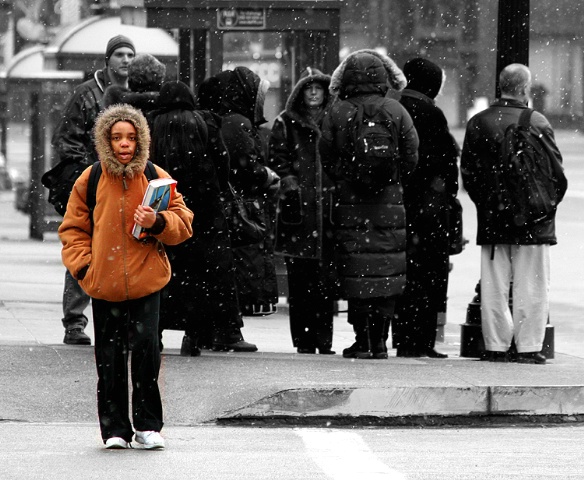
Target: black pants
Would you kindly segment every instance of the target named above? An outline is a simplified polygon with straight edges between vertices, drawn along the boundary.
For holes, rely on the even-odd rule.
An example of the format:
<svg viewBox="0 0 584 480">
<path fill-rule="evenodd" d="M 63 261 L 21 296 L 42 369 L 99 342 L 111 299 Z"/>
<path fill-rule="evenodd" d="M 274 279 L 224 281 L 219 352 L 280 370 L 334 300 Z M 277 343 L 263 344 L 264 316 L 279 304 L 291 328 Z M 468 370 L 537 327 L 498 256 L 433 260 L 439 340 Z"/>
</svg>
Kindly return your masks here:
<svg viewBox="0 0 584 480">
<path fill-rule="evenodd" d="M 387 351 L 386 343 L 388 336 L 389 329 L 394 313 L 396 302 L 396 297 L 374 297 L 365 299 L 357 298 L 348 298 L 348 321 L 354 328 L 356 335 L 356 340 L 360 347 L 377 352 Z"/>
<path fill-rule="evenodd" d="M 97 392 L 98 412 L 102 437 L 104 441 L 112 437 L 120 437 L 128 441 L 132 441 L 133 431 L 128 412 L 128 355 L 131 347 L 132 411 L 133 424 L 136 430 L 144 431 L 149 430 L 160 431 L 163 425 L 162 416 L 162 406 L 158 383 L 158 378 L 161 359 L 160 355 L 158 329 L 160 300 L 160 292 L 142 298 L 120 302 L 92 299 L 95 340 L 95 355 L 98 379 Z"/>
<path fill-rule="evenodd" d="M 287 272 L 289 296 L 289 309 L 290 327 L 293 344 L 296 348 L 330 350 L 332 346 L 333 334 L 334 304 L 334 279 L 331 278 L 329 266 L 317 259 L 304 259 L 292 257 L 285 257 Z"/>
</svg>

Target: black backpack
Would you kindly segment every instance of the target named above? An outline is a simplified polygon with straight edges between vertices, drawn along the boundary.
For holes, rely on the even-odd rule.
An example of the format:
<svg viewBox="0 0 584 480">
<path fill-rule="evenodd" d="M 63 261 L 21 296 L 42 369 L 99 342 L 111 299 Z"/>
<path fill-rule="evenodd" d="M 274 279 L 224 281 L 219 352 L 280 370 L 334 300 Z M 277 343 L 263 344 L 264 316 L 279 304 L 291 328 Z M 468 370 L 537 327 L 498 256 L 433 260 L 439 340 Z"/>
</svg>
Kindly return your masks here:
<svg viewBox="0 0 584 480">
<path fill-rule="evenodd" d="M 563 197 L 567 186 L 567 181 L 561 164 L 553 153 L 549 153 L 540 140 L 538 133 L 531 127 L 530 120 L 533 109 L 524 109 L 521 114 L 518 123 L 509 125 L 506 130 L 500 151 L 501 166 L 498 176 L 498 208 L 502 210 L 509 224 L 518 227 L 531 227 L 548 219 L 552 216 Z"/>
<path fill-rule="evenodd" d="M 398 180 L 398 139 L 397 128 L 391 116 L 377 97 L 374 102 L 360 103 L 357 107 L 357 111 L 349 123 L 349 135 L 351 143 L 351 154 L 345 157 L 341 165 L 341 174 L 356 190 L 365 193 L 376 193 Z"/>
<path fill-rule="evenodd" d="M 67 203 L 75 182 L 87 166 L 87 165 L 77 162 L 72 162 L 62 161 L 42 176 L 41 181 L 42 185 L 46 187 L 49 191 L 48 196 L 48 202 L 52 204 L 57 212 L 61 217 L 65 215 Z"/>
<path fill-rule="evenodd" d="M 86 197 L 86 204 L 89 209 L 89 214 L 92 225 L 93 223 L 93 214 L 96 204 L 96 196 L 97 188 L 102 172 L 101 161 L 97 161 L 92 165 L 88 182 Z M 151 161 L 147 161 L 146 167 L 144 171 L 144 174 L 149 181 L 158 178 L 158 174 L 154 165 Z"/>
</svg>

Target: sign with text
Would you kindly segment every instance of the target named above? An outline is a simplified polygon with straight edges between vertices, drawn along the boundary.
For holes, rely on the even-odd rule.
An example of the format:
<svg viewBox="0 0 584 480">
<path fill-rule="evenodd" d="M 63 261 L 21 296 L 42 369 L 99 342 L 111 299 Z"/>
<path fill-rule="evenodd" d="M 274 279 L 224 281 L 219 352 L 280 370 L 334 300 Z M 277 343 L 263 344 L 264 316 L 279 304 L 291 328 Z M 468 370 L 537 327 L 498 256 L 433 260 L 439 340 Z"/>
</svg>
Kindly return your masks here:
<svg viewBox="0 0 584 480">
<path fill-rule="evenodd" d="M 217 26 L 219 29 L 230 30 L 241 30 L 266 29 L 266 16 L 265 9 L 261 8 L 219 8 L 217 12 Z"/>
</svg>

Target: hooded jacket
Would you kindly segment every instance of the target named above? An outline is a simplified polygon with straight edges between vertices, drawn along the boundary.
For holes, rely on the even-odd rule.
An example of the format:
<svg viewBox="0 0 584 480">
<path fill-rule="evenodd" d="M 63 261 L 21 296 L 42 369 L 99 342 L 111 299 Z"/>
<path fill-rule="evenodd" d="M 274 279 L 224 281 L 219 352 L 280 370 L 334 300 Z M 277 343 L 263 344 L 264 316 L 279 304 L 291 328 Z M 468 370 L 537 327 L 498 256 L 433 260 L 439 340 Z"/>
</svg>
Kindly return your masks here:
<svg viewBox="0 0 584 480">
<path fill-rule="evenodd" d="M 322 117 L 332 102 L 332 97 L 328 92 L 331 77 L 315 69 L 307 69 L 293 89 L 286 103 L 285 110 L 275 119 L 271 133 L 268 166 L 280 176 L 282 185 L 278 207 L 275 250 L 286 255 L 308 258 L 321 258 L 322 252 L 323 237 L 330 228 L 331 191 L 334 184 L 322 169 L 318 147 L 321 136 Z M 317 120 L 313 119 L 305 107 L 303 90 L 307 85 L 315 82 L 320 84 L 325 92 L 322 114 Z"/>
<path fill-rule="evenodd" d="M 103 171 L 96 192 L 96 202 L 92 224 L 86 202 L 86 197 L 90 168 L 86 169 L 74 185 L 63 221 L 58 230 L 63 247 L 62 256 L 64 264 L 90 297 L 116 302 L 140 298 L 158 291 L 167 284 L 170 278 L 170 265 L 162 243 L 175 245 L 191 237 L 193 214 L 185 205 L 181 194 L 176 192 L 167 210 L 159 213 L 163 228 L 145 240 L 139 241 L 132 236 L 133 216 L 136 208 L 141 202 L 149 180 L 143 174 L 149 155 L 150 134 L 145 118 L 135 109 L 127 105 L 117 105 L 103 111 L 98 118 L 94 130 L 96 149 Z M 137 147 L 133 159 L 125 166 L 116 159 L 110 141 L 110 130 L 117 121 L 127 121 L 133 124 L 137 131 Z M 156 166 L 159 178 L 169 178 L 169 173 Z"/>
<path fill-rule="evenodd" d="M 230 179 L 234 187 L 245 195 L 252 195 L 256 193 L 263 193 L 275 178 L 270 173 L 264 166 L 264 151 L 258 127 L 266 121 L 263 115 L 263 111 L 266 93 L 270 83 L 262 79 L 246 67 L 237 67 L 233 70 L 226 70 L 204 81 L 200 86 L 198 99 L 200 108 L 209 110 L 218 114 L 222 117 L 222 135 L 230 157 L 231 174 Z"/>
<path fill-rule="evenodd" d="M 333 104 L 323 123 L 320 146 L 323 168 L 336 183 L 334 221 L 336 246 L 341 284 L 345 298 L 366 298 L 395 296 L 402 293 L 405 283 L 406 257 L 406 223 L 401 181 L 411 173 L 417 162 L 418 138 L 411 118 L 405 109 L 396 101 L 385 96 L 390 86 L 398 90 L 402 90 L 406 83 L 403 73 L 390 58 L 372 50 L 361 50 L 351 54 L 337 67 L 332 76 L 330 90 L 332 94 L 338 94 L 339 100 Z M 367 196 L 357 193 L 340 173 L 341 162 L 350 160 L 353 154 L 350 137 L 350 125 L 359 105 L 373 103 L 386 110 L 394 121 L 398 134 L 399 161 L 395 167 L 401 180 L 387 185 L 380 193 Z"/>
</svg>

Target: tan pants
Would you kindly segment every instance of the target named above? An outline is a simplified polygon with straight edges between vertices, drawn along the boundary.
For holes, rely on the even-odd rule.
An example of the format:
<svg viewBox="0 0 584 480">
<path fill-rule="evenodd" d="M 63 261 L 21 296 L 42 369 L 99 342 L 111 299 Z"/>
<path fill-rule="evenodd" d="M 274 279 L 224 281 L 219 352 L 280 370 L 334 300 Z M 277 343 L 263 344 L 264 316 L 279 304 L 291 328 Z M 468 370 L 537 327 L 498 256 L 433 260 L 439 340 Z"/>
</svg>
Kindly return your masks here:
<svg viewBox="0 0 584 480">
<path fill-rule="evenodd" d="M 482 330 L 486 350 L 491 351 L 504 352 L 508 350 L 514 337 L 518 353 L 541 351 L 545 334 L 545 330 L 549 315 L 549 294 L 550 270 L 549 245 L 502 245 L 496 245 L 493 253 L 491 244 L 482 246 L 481 257 L 481 304 Z M 509 307 L 509 294 L 512 281 L 512 299 L 513 315 Z"/>
</svg>

